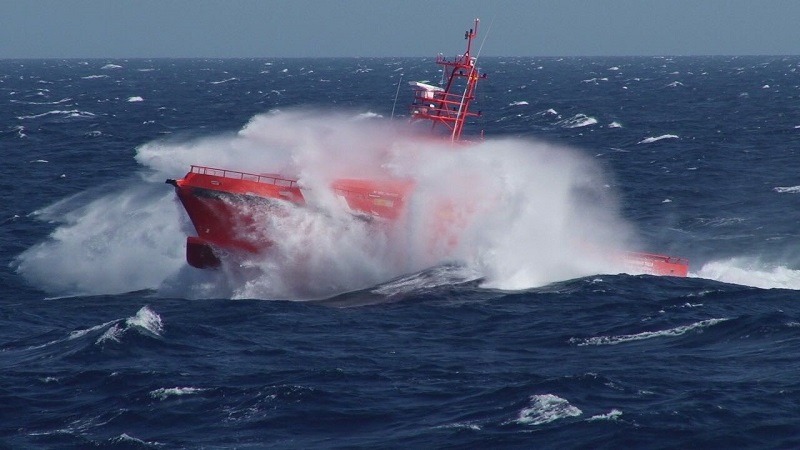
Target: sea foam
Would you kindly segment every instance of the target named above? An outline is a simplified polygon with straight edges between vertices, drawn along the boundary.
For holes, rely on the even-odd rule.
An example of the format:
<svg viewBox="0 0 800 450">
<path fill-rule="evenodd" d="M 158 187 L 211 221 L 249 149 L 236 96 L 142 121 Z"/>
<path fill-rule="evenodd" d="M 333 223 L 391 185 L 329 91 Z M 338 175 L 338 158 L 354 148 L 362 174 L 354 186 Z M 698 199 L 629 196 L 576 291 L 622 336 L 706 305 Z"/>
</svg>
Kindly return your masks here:
<svg viewBox="0 0 800 450">
<path fill-rule="evenodd" d="M 530 406 L 521 410 L 515 422 L 524 425 L 543 425 L 558 420 L 582 415 L 584 413 L 580 409 L 572 405 L 565 399 L 553 394 L 544 394 L 542 395 L 535 395 L 530 397 Z"/>
<path fill-rule="evenodd" d="M 597 164 L 577 151 L 529 140 L 512 139 L 486 140 L 455 148 L 437 139 L 420 138 L 419 130 L 382 119 L 353 120 L 358 114 L 325 114 L 295 111 L 257 115 L 239 132 L 186 141 L 160 140 L 140 146 L 135 159 L 142 165 L 141 175 L 83 198 L 52 207 L 39 214 L 62 222 L 48 240 L 24 252 L 16 261 L 18 270 L 34 283 L 58 294 L 98 294 L 150 289 L 169 295 L 192 297 L 268 298 L 317 298 L 371 286 L 444 263 L 457 263 L 480 275 L 487 287 L 522 289 L 593 274 L 624 272 L 605 257 L 635 240 L 634 232 L 619 216 L 616 199 Z M 259 173 L 279 173 L 298 178 L 309 208 L 289 208 L 290 214 L 279 220 L 263 211 L 250 211 L 263 225 L 252 238 L 268 238 L 276 243 L 268 257 L 259 255 L 220 271 L 202 271 L 188 267 L 184 259 L 186 235 L 196 234 L 164 178 L 180 178 L 193 164 Z M 398 227 L 375 227 L 348 213 L 328 187 L 336 178 L 379 178 L 387 176 L 412 180 L 415 188 Z M 457 226 L 442 235 L 441 217 L 443 204 Z"/>
</svg>

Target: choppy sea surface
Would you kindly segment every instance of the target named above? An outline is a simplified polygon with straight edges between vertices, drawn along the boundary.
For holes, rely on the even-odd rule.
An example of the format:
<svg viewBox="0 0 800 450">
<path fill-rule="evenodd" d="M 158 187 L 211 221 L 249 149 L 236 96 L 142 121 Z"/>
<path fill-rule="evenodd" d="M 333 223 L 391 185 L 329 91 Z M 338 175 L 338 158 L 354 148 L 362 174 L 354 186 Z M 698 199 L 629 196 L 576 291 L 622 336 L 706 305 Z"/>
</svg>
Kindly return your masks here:
<svg viewBox="0 0 800 450">
<path fill-rule="evenodd" d="M 800 448 L 800 238 L 798 234 L 800 191 L 800 57 L 480 58 L 479 65 L 489 76 L 479 85 L 470 132 L 486 138 L 460 151 L 410 146 L 404 136 L 410 80 L 437 83 L 441 76 L 431 58 L 218 60 L 0 60 L 0 261 L 0 446 L 4 448 L 776 448 Z M 443 180 L 471 194 L 472 179 L 490 194 L 477 226 L 461 239 L 461 259 L 404 265 L 391 260 L 401 245 L 372 234 L 355 220 L 323 214 L 300 216 L 285 231 L 280 259 L 253 261 L 230 270 L 202 271 L 186 266 L 183 246 L 192 227 L 165 178 L 181 178 L 192 164 L 262 172 L 290 170 L 315 193 L 314 183 L 337 170 L 346 171 L 378 152 L 383 169 L 417 178 L 422 189 Z M 594 246 L 581 246 L 586 238 L 690 259 L 690 277 L 678 278 L 621 273 L 584 263 Z M 432 243 L 411 228 L 401 251 L 420 255 Z M 424 200 L 411 208 L 425 216 Z"/>
</svg>

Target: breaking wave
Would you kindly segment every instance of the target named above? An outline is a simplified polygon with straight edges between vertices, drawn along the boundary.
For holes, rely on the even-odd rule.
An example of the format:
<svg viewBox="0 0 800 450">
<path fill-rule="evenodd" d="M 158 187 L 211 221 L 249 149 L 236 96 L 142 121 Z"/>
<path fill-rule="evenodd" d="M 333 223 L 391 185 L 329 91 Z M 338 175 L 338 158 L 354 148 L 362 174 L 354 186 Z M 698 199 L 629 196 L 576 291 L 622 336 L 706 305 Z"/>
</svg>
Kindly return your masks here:
<svg viewBox="0 0 800 450">
<path fill-rule="evenodd" d="M 523 408 L 514 422 L 523 425 L 541 425 L 567 418 L 580 416 L 584 413 L 578 408 L 572 405 L 565 399 L 552 394 L 546 394 L 542 395 L 535 395 L 530 397 L 530 403 L 529 407 Z"/>
<path fill-rule="evenodd" d="M 728 320 L 723 318 L 721 319 L 710 319 L 686 325 L 664 330 L 643 332 L 635 334 L 614 336 L 602 336 L 585 339 L 570 338 L 570 343 L 580 346 L 601 345 L 613 345 L 662 337 L 670 337 L 679 336 L 695 330 L 706 328 Z"/>
<path fill-rule="evenodd" d="M 295 111 L 254 116 L 240 132 L 188 141 L 155 141 L 139 147 L 136 159 L 145 168 L 141 176 L 113 189 L 113 194 L 80 196 L 39 212 L 40 217 L 59 217 L 62 223 L 46 241 L 28 250 L 16 260 L 19 272 L 56 293 L 100 294 L 152 289 L 171 296 L 247 298 L 319 298 L 366 287 L 453 261 L 476 272 L 488 287 L 522 289 L 593 274 L 625 271 L 608 262 L 606 250 L 619 251 L 635 239 L 629 226 L 620 219 L 614 195 L 597 164 L 570 149 L 527 140 L 509 139 L 479 141 L 456 151 L 440 141 L 420 137 L 418 131 L 380 119 L 361 121 L 344 114 L 321 115 Z M 297 177 L 309 207 L 288 209 L 291 215 L 278 221 L 262 211 L 264 230 L 255 230 L 277 244 L 268 257 L 255 257 L 229 270 L 201 271 L 186 266 L 183 253 L 185 237 L 195 232 L 164 179 L 182 176 L 192 164 L 262 173 L 279 173 Z M 401 226 L 387 231 L 346 213 L 328 187 L 337 178 L 387 176 L 414 180 L 415 189 Z M 441 205 L 450 205 L 449 214 L 459 218 L 458 236 L 441 236 Z"/>
<path fill-rule="evenodd" d="M 665 134 L 667 135 L 663 135 L 655 137 L 648 137 L 637 143 L 640 144 L 648 144 L 656 142 L 667 139 L 677 139 L 680 137 L 679 136 L 671 134 Z"/>
<path fill-rule="evenodd" d="M 707 262 L 693 276 L 729 283 L 766 289 L 780 288 L 785 289 L 800 290 L 800 270 L 791 268 L 781 264 L 768 262 L 754 257 L 735 257 L 726 259 Z"/>
</svg>

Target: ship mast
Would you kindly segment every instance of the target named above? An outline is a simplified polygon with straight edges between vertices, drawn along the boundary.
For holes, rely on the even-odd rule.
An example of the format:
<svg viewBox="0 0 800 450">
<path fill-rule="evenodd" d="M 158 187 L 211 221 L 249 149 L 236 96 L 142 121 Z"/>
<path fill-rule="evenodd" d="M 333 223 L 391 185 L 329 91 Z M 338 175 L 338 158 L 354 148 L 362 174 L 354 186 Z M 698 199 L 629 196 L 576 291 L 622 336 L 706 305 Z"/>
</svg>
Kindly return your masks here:
<svg viewBox="0 0 800 450">
<path fill-rule="evenodd" d="M 432 130 L 441 125 L 448 130 L 452 141 L 460 140 L 466 117 L 478 117 L 480 113 L 470 112 L 469 107 L 474 98 L 475 90 L 479 79 L 487 78 L 485 74 L 480 75 L 475 65 L 477 58 L 471 56 L 472 44 L 474 39 L 477 35 L 479 20 L 475 19 L 474 27 L 464 33 L 467 44 L 466 51 L 452 60 L 445 59 L 442 54 L 437 55 L 436 63 L 443 67 L 443 73 L 446 83 L 444 88 L 417 82 L 410 82 L 415 88 L 414 101 L 411 106 L 411 116 L 413 121 L 423 119 L 432 121 Z"/>
</svg>

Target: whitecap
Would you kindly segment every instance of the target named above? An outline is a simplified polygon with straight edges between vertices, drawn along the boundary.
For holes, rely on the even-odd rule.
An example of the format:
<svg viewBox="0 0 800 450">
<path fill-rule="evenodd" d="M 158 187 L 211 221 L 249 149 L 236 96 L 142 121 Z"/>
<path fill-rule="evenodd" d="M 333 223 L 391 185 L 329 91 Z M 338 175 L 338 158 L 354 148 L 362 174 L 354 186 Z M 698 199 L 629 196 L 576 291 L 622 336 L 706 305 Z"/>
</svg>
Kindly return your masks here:
<svg viewBox="0 0 800 450">
<path fill-rule="evenodd" d="M 510 102 L 509 106 L 520 106 L 526 105 L 530 104 L 526 101 L 515 101 L 511 103 Z"/>
<path fill-rule="evenodd" d="M 434 428 L 441 429 L 467 429 L 475 431 L 479 431 L 482 429 L 480 425 L 475 424 L 466 422 L 458 422 L 450 424 L 441 425 Z"/>
<path fill-rule="evenodd" d="M 230 78 L 218 81 L 213 81 L 209 83 L 214 85 L 226 83 L 231 81 L 235 81 L 239 79 L 234 77 L 232 78 Z"/>
<path fill-rule="evenodd" d="M 99 345 L 104 343 L 108 341 L 120 342 L 120 337 L 124 334 L 125 330 L 117 323 L 108 329 L 97 339 L 95 343 Z"/>
<path fill-rule="evenodd" d="M 800 193 L 800 186 L 792 186 L 790 187 L 777 187 L 773 188 L 774 191 L 780 193 L 788 193 L 793 194 Z"/>
<path fill-rule="evenodd" d="M 160 337 L 163 330 L 163 324 L 160 316 L 145 305 L 139 310 L 135 316 L 125 319 L 123 326 L 121 321 L 115 321 L 114 325 L 109 328 L 96 340 L 96 344 L 102 344 L 109 341 L 120 342 L 123 335 L 130 329 L 136 329 L 154 337 Z M 71 333 L 70 340 L 102 328 L 114 322 L 110 322 L 85 330 L 76 331 Z"/>
<path fill-rule="evenodd" d="M 730 319 L 724 318 L 716 319 L 712 319 L 696 322 L 689 325 L 681 326 L 664 330 L 643 332 L 635 334 L 612 336 L 602 336 L 583 339 L 571 338 L 569 342 L 578 346 L 601 345 L 615 345 L 623 343 L 645 340 L 660 337 L 670 337 L 679 336 L 694 330 L 701 330 L 725 321 Z"/>
<path fill-rule="evenodd" d="M 558 117 L 559 115 L 557 111 L 551 108 L 540 114 L 545 115 L 549 115 L 556 116 Z"/>
<path fill-rule="evenodd" d="M 684 86 L 684 84 L 678 81 L 675 81 L 667 85 L 665 86 L 667 87 L 673 87 Z"/>
<path fill-rule="evenodd" d="M 597 119 L 593 117 L 588 116 L 584 114 L 577 114 L 571 118 L 562 120 L 557 124 L 566 128 L 579 128 L 593 125 L 598 123 Z"/>
<path fill-rule="evenodd" d="M 108 78 L 108 75 L 88 75 L 90 76 L 80 77 L 83 79 L 89 80 L 89 79 Z"/>
<path fill-rule="evenodd" d="M 93 117 L 96 115 L 94 114 L 89 112 L 76 110 L 73 110 L 68 112 L 67 117 L 74 117 L 78 118 Z"/>
<path fill-rule="evenodd" d="M 663 135 L 655 137 L 648 137 L 637 143 L 640 144 L 648 144 L 656 142 L 661 140 L 668 139 L 679 139 L 679 136 L 672 134 L 665 134 L 667 135 Z"/>
<path fill-rule="evenodd" d="M 613 421 L 618 419 L 622 414 L 621 410 L 616 409 L 612 409 L 611 411 L 605 414 L 595 415 L 586 420 L 589 420 L 587 421 L 608 420 Z"/>
<path fill-rule="evenodd" d="M 145 100 L 140 96 L 132 96 L 127 99 L 127 102 L 142 102 Z"/>
<path fill-rule="evenodd" d="M 607 126 L 610 128 L 622 128 L 622 126 L 619 122 L 615 121 L 614 121 Z"/>
<path fill-rule="evenodd" d="M 126 325 L 130 327 L 135 327 L 146 331 L 152 334 L 152 335 L 160 337 L 163 330 L 163 324 L 160 316 L 149 308 L 148 306 L 144 306 L 139 310 L 135 316 L 126 319 Z"/>
<path fill-rule="evenodd" d="M 39 160 L 33 160 L 29 162 L 31 163 L 47 163 L 50 161 L 42 159 L 37 159 Z"/>
<path fill-rule="evenodd" d="M 190 395 L 202 392 L 208 390 L 206 389 L 187 387 L 175 387 L 173 388 L 162 388 L 154 390 L 150 392 L 150 396 L 155 399 L 164 400 L 171 396 L 177 396 Z"/>
<path fill-rule="evenodd" d="M 709 218 L 699 218 L 694 221 L 703 226 L 716 227 L 721 227 L 733 225 L 744 222 L 745 220 L 744 218 L 736 217 L 713 217 Z"/>
<path fill-rule="evenodd" d="M 16 103 L 30 105 L 54 105 L 63 103 L 68 102 L 72 100 L 72 98 L 64 98 L 62 99 L 57 101 L 47 102 L 39 102 L 27 101 L 15 100 L 11 100 L 12 103 Z M 13 95 L 14 93 L 10 94 Z"/>
<path fill-rule="evenodd" d="M 68 337 L 68 340 L 71 340 L 79 338 L 94 331 L 99 330 L 108 326 L 116 321 L 111 321 L 86 329 L 71 331 Z"/>
<path fill-rule="evenodd" d="M 530 406 L 521 410 L 515 422 L 519 424 L 528 425 L 539 425 L 549 423 L 564 418 L 580 416 L 583 412 L 576 407 L 571 405 L 567 400 L 552 394 L 545 394 L 543 395 L 535 395 L 530 397 Z"/>
<path fill-rule="evenodd" d="M 100 68 L 106 70 L 114 69 L 118 69 L 122 68 L 122 66 L 114 64 L 107 64 Z"/>
<path fill-rule="evenodd" d="M 30 119 L 34 119 L 48 116 L 53 115 L 63 115 L 69 117 L 91 117 L 95 116 L 94 114 L 89 112 L 77 110 L 53 110 L 41 114 L 26 116 L 18 116 L 17 119 L 21 120 Z"/>
<path fill-rule="evenodd" d="M 696 275 L 699 277 L 729 283 L 766 289 L 787 289 L 800 290 L 800 270 L 772 263 L 764 262 L 758 259 L 749 257 L 738 257 L 724 260 L 712 261 L 703 265 Z"/>
<path fill-rule="evenodd" d="M 376 118 L 380 118 L 384 117 L 380 114 L 369 111 L 367 112 L 358 114 L 353 118 L 356 120 L 372 119 Z"/>
<path fill-rule="evenodd" d="M 131 446 L 132 443 L 134 447 L 139 447 L 141 446 L 149 448 L 154 446 L 159 447 L 164 445 L 154 441 L 150 442 L 139 439 L 131 436 L 125 433 L 121 434 L 121 435 L 110 440 L 114 444 L 123 444 L 126 446 Z"/>
</svg>

